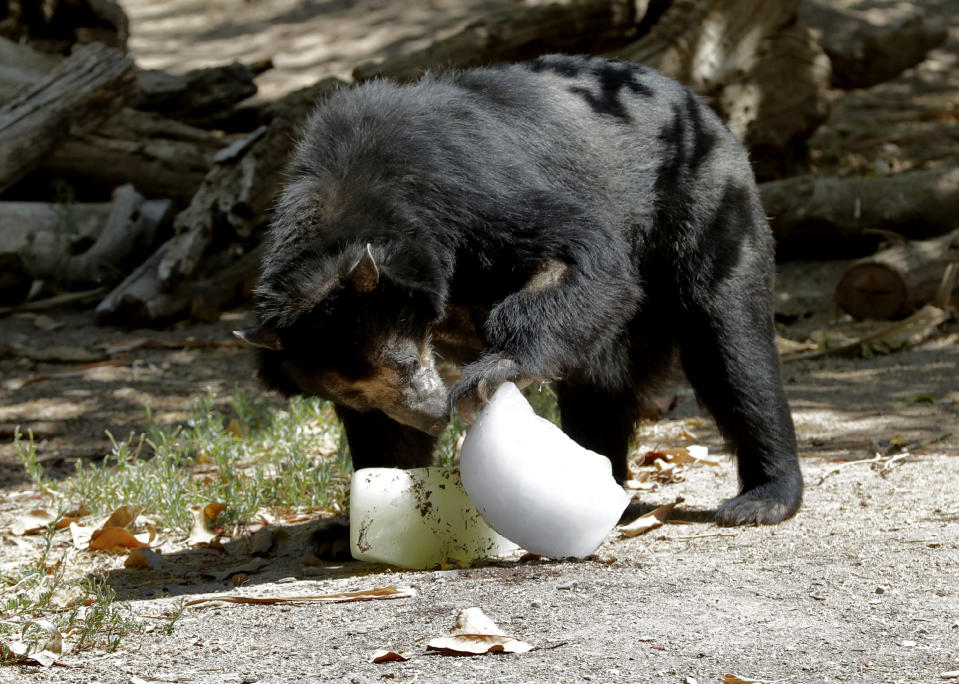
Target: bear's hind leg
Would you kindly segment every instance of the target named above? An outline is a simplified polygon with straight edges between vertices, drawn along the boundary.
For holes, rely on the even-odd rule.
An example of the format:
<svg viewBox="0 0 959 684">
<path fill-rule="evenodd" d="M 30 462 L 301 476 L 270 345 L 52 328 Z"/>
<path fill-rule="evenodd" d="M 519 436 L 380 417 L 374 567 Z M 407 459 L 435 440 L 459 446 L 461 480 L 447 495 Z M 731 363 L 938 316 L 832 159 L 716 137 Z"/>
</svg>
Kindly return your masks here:
<svg viewBox="0 0 959 684">
<path fill-rule="evenodd" d="M 627 480 L 627 460 L 629 444 L 636 415 L 636 398 L 631 394 L 625 395 L 585 385 L 562 382 L 556 387 L 563 431 L 582 446 L 608 457 L 611 462 L 614 476 L 619 483 Z"/>
<path fill-rule="evenodd" d="M 717 511 L 716 518 L 720 525 L 775 524 L 793 515 L 801 503 L 803 484 L 798 462 L 793 422 L 782 385 L 772 318 L 758 291 L 746 294 L 727 292 L 727 296 L 707 311 L 692 313 L 681 342 L 681 358 L 684 369 L 700 400 L 712 414 L 729 445 L 736 455 L 741 488 L 739 495 L 723 503 Z"/>
</svg>

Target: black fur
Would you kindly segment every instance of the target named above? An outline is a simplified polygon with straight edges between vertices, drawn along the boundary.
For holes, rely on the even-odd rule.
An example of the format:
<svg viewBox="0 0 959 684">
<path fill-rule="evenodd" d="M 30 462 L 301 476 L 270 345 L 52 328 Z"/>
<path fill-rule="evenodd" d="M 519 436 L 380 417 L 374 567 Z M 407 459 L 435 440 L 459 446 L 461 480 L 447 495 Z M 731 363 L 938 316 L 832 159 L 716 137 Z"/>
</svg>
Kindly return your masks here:
<svg viewBox="0 0 959 684">
<path fill-rule="evenodd" d="M 261 351 L 262 376 L 285 392 L 308 391 L 306 376 L 334 370 L 353 379 L 366 377 L 373 347 L 394 329 L 423 345 L 432 331 L 436 353 L 469 361 L 448 394 L 450 408 L 509 379 L 556 380 L 564 428 L 579 442 L 609 456 L 620 479 L 639 403 L 678 354 L 690 381 L 737 454 L 742 491 L 716 512 L 721 524 L 775 523 L 795 513 L 802 490 L 792 421 L 782 388 L 772 322 L 773 243 L 744 150 L 719 119 L 688 90 L 653 70 L 622 62 L 550 55 L 527 64 L 430 75 L 407 87 L 380 80 L 334 94 L 313 115 L 298 146 L 272 230 L 257 297 L 260 324 L 278 333 L 287 351 Z M 336 396 L 357 464 L 395 463 L 406 466 L 429 463 L 432 440 L 371 407 L 346 409 L 347 398 Z M 483 354 L 468 345 L 442 344 L 439 330 L 449 326 L 455 310 L 483 323 L 478 333 Z M 381 286 L 368 295 L 350 290 L 348 275 L 369 243 L 381 275 Z M 542 286 L 536 276 L 544 269 L 554 270 Z"/>
</svg>

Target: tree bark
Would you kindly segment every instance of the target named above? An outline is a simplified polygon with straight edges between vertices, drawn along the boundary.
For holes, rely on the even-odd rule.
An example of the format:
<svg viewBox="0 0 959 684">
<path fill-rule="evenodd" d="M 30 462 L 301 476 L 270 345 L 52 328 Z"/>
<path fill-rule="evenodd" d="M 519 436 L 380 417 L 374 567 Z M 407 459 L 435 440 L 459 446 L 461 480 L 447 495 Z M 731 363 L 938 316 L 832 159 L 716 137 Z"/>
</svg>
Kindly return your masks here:
<svg viewBox="0 0 959 684">
<path fill-rule="evenodd" d="M 228 115 L 233 106 L 257 93 L 254 77 L 272 67 L 272 62 L 267 62 L 250 66 L 239 62 L 193 70 L 181 75 L 174 75 L 161 71 L 141 71 L 138 77 L 141 93 L 138 109 L 157 112 L 171 118 L 181 120 L 196 126 L 211 127 Z"/>
<path fill-rule="evenodd" d="M 148 201 L 129 183 L 115 190 L 110 213 L 97 239 L 92 246 L 67 262 L 59 280 L 74 286 L 118 282 L 138 261 L 147 256 L 155 245 L 155 238 L 165 225 L 169 226 L 173 216 L 173 202 L 169 200 L 156 200 Z"/>
<path fill-rule="evenodd" d="M 908 172 L 890 176 L 849 178 L 801 176 L 760 184 L 762 200 L 777 240 L 777 254 L 779 258 L 821 258 L 824 254 L 834 258 L 866 255 L 876 249 L 882 232 L 896 232 L 909 238 L 918 239 L 941 235 L 954 229 L 959 210 L 959 166 Z"/>
<path fill-rule="evenodd" d="M 217 162 L 207 175 L 190 205 L 177 216 L 174 223 L 175 235 L 108 295 L 97 308 L 97 320 L 101 323 L 135 323 L 143 325 L 160 324 L 189 310 L 193 297 L 190 282 L 207 278 L 209 283 L 216 280 L 215 259 L 209 259 L 215 232 L 219 244 L 250 243 L 252 235 L 264 226 L 267 213 L 279 188 L 296 133 L 317 102 L 342 85 L 341 81 L 330 77 L 311 87 L 295 92 L 268 106 L 264 114 L 270 123 L 220 152 Z M 200 268 L 202 262 L 211 272 Z"/>
<path fill-rule="evenodd" d="M 79 48 L 36 85 L 0 107 L 0 191 L 8 188 L 37 166 L 45 156 L 63 140 L 91 128 L 119 109 L 134 92 L 135 70 L 132 60 L 117 50 L 92 43 Z"/>
<path fill-rule="evenodd" d="M 833 83 L 842 88 L 865 88 L 890 80 L 906 69 L 920 63 L 929 51 L 945 42 L 948 34 L 944 28 L 929 26 L 921 12 L 916 11 L 905 18 L 888 25 L 878 25 L 868 20 L 865 13 L 835 6 L 831 3 L 818 0 L 803 0 L 800 9 L 800 17 L 812 30 L 816 39 L 831 59 L 833 70 Z"/>
<path fill-rule="evenodd" d="M 15 256 L 22 262 L 32 278 L 43 279 L 54 277 L 61 272 L 70 255 L 86 244 L 92 244 L 98 237 L 111 208 L 111 203 L 81 203 L 59 204 L 35 202 L 0 202 L 0 223 L 1 229 L 0 256 L 7 255 Z"/>
<path fill-rule="evenodd" d="M 130 182 L 146 196 L 174 198 L 188 204 L 213 164 L 216 154 L 229 144 L 230 139 L 152 113 L 125 108 L 96 129 L 70 138 L 57 147 L 39 166 L 44 172 L 86 185 L 91 184 L 111 188 Z"/>
<path fill-rule="evenodd" d="M 948 234 L 934 239 L 918 241 L 905 241 L 882 250 L 872 256 L 852 264 L 846 271 L 836 287 L 836 301 L 840 308 L 857 319 L 873 319 L 888 320 L 907 316 L 936 298 L 946 268 L 953 263 L 959 263 L 959 229 Z"/>
<path fill-rule="evenodd" d="M 26 45 L 19 44 L 0 36 L 0 105 L 11 99 L 22 89 L 30 86 L 44 78 L 63 58 L 38 52 Z"/>
</svg>

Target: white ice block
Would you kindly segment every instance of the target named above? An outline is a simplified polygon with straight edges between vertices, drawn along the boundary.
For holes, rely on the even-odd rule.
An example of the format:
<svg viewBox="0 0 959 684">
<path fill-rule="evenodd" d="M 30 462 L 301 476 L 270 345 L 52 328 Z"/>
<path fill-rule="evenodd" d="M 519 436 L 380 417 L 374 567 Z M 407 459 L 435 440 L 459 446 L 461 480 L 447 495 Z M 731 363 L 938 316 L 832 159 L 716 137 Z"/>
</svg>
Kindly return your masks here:
<svg viewBox="0 0 959 684">
<path fill-rule="evenodd" d="M 410 569 L 431 568 L 446 562 L 466 562 L 516 551 L 516 545 L 499 535 L 486 524 L 463 490 L 458 471 L 452 468 L 431 467 L 406 470 L 390 468 L 369 468 L 356 471 L 351 481 L 350 504 L 350 527 L 351 553 L 355 559 L 386 563 Z"/>
<path fill-rule="evenodd" d="M 582 447 L 548 421 L 538 416 L 513 383 L 504 383 L 497 390 L 468 433 L 461 449 L 460 472 L 465 491 L 491 527 L 530 552 L 554 558 L 587 556 L 594 552 L 618 521 L 631 498 L 612 477 L 611 464 L 606 457 Z"/>
</svg>

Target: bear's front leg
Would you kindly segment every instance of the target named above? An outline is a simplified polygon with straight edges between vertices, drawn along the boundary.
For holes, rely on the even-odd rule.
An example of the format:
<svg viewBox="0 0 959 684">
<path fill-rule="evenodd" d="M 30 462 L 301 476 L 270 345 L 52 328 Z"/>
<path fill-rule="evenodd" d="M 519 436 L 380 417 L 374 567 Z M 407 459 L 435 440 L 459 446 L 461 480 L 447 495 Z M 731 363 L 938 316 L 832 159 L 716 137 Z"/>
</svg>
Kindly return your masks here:
<svg viewBox="0 0 959 684">
<path fill-rule="evenodd" d="M 488 402 L 497 387 L 504 382 L 514 382 L 522 387 L 534 378 L 525 377 L 518 363 L 512 359 L 502 354 L 483 354 L 479 360 L 464 367 L 460 377 L 448 393 L 448 405 L 451 416 L 455 411 L 464 419 L 471 422 L 482 405 Z"/>
<path fill-rule="evenodd" d="M 342 422 L 349 446 L 354 470 L 371 467 L 415 468 L 429 466 L 432 461 L 432 452 L 435 442 L 435 437 L 414 428 L 401 424 L 378 410 L 363 412 L 337 404 L 334 409 Z"/>
<path fill-rule="evenodd" d="M 573 372 L 598 377 L 604 375 L 625 375 L 625 370 L 610 364 L 600 351 L 610 349 L 612 340 L 623 337 L 626 326 L 638 307 L 640 290 L 623 246 L 612 239 L 596 239 L 593 252 L 579 254 L 561 261 L 555 257 L 544 259 L 524 287 L 506 297 L 493 307 L 484 327 L 486 347 L 480 359 L 462 368 L 462 375 L 447 394 L 450 412 L 457 410 L 466 418 L 490 398 L 500 383 L 557 380 Z M 610 378 L 614 384 L 623 382 L 623 377 Z"/>
</svg>

